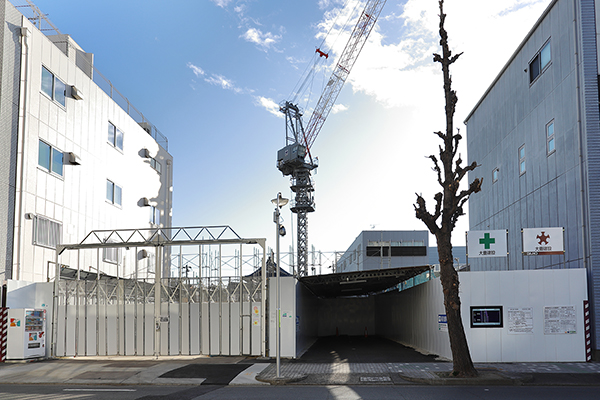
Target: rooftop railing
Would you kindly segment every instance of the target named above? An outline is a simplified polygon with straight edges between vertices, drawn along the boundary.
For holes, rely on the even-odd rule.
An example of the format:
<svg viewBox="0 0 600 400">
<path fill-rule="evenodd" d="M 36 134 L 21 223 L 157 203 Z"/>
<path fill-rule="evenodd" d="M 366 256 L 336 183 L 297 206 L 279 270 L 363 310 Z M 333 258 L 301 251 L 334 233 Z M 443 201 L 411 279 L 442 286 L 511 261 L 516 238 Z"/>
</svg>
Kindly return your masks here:
<svg viewBox="0 0 600 400">
<path fill-rule="evenodd" d="M 91 58 L 76 56 L 76 65 L 89 76 L 97 86 L 101 89 L 126 112 L 128 115 L 145 129 L 152 138 L 163 148 L 168 151 L 168 140 L 138 109 L 134 107 L 126 97 L 118 91 L 110 81 L 90 62 Z M 55 25 L 48 19 L 46 14 L 43 14 L 39 8 L 29 0 L 10 0 L 13 5 L 38 29 L 47 36 L 63 35 Z M 69 42 L 63 42 L 76 52 L 81 52 L 81 50 L 73 47 Z"/>
</svg>

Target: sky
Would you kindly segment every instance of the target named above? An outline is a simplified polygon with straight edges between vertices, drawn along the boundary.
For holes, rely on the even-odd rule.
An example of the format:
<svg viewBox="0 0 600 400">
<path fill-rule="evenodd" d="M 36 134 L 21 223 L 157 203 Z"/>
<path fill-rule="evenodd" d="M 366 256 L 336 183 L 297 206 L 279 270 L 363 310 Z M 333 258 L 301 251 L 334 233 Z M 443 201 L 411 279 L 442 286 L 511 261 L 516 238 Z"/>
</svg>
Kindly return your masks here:
<svg viewBox="0 0 600 400">
<path fill-rule="evenodd" d="M 289 179 L 276 168 L 276 152 L 285 146 L 285 122 L 277 104 L 292 98 L 292 93 L 312 59 L 318 46 L 331 55 L 315 74 L 311 94 L 298 100 L 305 113 L 305 123 L 347 40 L 358 0 L 173 0 L 168 2 L 152 0 L 33 0 L 61 32 L 68 34 L 87 52 L 94 53 L 95 67 L 169 139 L 169 152 L 174 156 L 173 226 L 229 225 L 241 238 L 266 238 L 268 246 L 275 247 L 272 199 L 279 193 L 290 199 Z M 432 53 L 440 51 L 438 33 L 438 4 L 436 0 L 388 0 L 340 95 L 311 150 L 321 164 L 314 175 L 316 211 L 308 215 L 309 245 L 324 252 L 345 251 L 362 230 L 426 230 L 425 225 L 414 216 L 415 193 L 422 193 L 430 206 L 439 187 L 428 156 L 437 153 L 439 142 L 433 132 L 445 129 L 443 82 L 439 64 L 432 62 Z M 459 97 L 454 125 L 463 133 L 467 131 L 463 121 L 549 4 L 551 0 L 445 0 L 446 26 L 453 53 L 465 52 L 452 67 L 453 86 Z M 282 252 L 295 242 L 296 217 L 285 206 L 281 216 L 289 234 L 281 239 Z M 453 244 L 464 246 L 469 216 L 462 216 L 454 232 Z M 491 183 L 491 171 L 475 170 L 487 185 Z M 465 139 L 460 154 L 467 160 Z"/>
</svg>

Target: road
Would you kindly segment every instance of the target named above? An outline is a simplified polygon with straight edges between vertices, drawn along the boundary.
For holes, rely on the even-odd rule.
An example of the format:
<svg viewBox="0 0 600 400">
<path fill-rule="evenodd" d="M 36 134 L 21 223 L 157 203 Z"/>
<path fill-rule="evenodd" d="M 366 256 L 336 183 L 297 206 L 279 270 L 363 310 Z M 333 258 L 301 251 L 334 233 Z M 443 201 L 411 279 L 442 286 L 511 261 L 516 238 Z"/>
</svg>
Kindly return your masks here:
<svg viewBox="0 0 600 400">
<path fill-rule="evenodd" d="M 535 400 L 574 399 L 581 400 L 598 398 L 599 387 L 589 386 L 582 387 L 548 386 L 527 387 L 503 386 L 489 387 L 469 386 L 465 387 L 423 386 L 320 386 L 273 386 L 265 387 L 206 385 L 190 387 L 172 386 L 96 386 L 24 385 L 0 385 L 0 400 L 124 400 L 195 400 L 226 399 L 263 400 L 274 399 L 315 400 L 339 400 L 367 399 L 371 400 L 404 399 L 490 400 L 519 399 Z"/>
</svg>

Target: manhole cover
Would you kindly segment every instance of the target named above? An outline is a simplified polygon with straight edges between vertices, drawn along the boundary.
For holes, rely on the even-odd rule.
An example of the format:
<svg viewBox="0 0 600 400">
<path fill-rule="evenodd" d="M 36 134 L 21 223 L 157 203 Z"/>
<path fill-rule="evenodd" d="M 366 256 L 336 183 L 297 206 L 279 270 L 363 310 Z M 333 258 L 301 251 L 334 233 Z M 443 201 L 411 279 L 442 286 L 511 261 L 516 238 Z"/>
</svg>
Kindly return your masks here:
<svg viewBox="0 0 600 400">
<path fill-rule="evenodd" d="M 392 379 L 388 376 L 362 376 L 364 377 L 360 377 L 360 381 L 363 382 L 390 382 L 391 380 Z"/>
</svg>

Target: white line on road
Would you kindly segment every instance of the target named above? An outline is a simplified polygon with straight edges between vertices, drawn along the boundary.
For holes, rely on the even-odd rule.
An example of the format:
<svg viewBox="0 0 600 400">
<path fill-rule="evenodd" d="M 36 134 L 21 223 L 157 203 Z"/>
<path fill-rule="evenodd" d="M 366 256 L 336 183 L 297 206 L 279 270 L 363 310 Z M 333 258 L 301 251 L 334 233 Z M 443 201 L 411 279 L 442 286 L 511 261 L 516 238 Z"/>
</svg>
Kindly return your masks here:
<svg viewBox="0 0 600 400">
<path fill-rule="evenodd" d="M 109 389 L 89 388 L 66 388 L 62 390 L 65 391 L 84 391 L 105 392 L 134 392 L 137 390 L 135 389 L 117 389 L 119 388 L 113 389 Z"/>
</svg>

